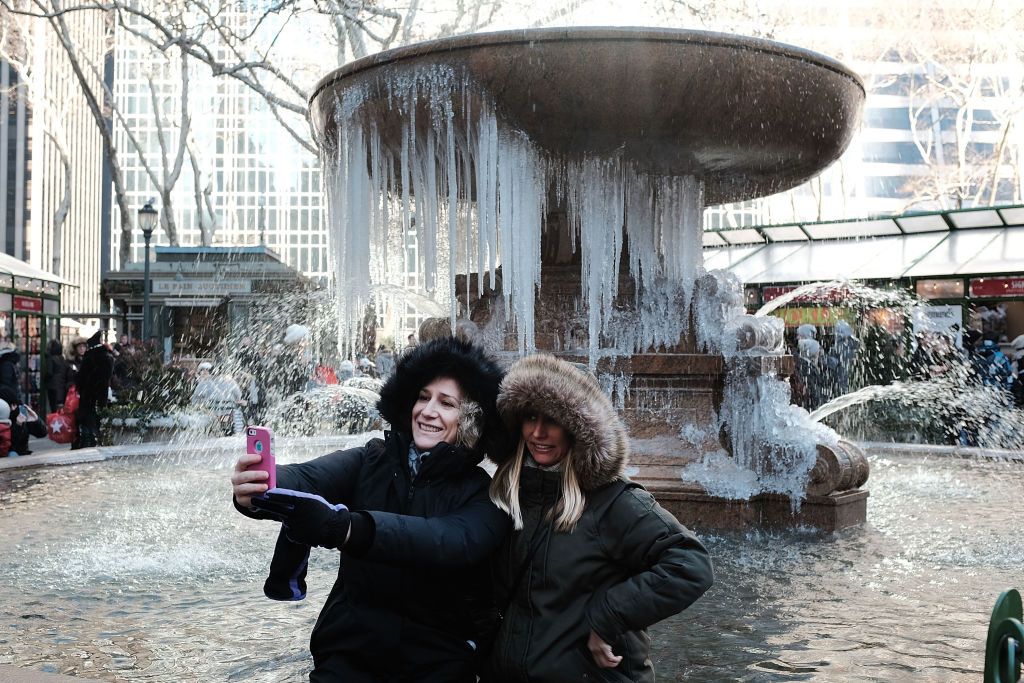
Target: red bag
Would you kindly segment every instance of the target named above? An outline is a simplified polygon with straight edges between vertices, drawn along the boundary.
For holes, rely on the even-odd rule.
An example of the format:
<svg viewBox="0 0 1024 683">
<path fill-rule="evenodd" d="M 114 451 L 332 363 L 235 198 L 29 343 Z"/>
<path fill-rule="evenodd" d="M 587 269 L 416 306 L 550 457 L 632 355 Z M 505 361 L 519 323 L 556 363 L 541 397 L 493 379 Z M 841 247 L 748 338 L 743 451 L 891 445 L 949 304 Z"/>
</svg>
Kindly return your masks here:
<svg viewBox="0 0 1024 683">
<path fill-rule="evenodd" d="M 55 412 L 47 415 L 46 421 L 48 432 L 48 436 L 53 442 L 64 444 L 73 442 L 77 435 L 76 423 L 74 415 L 63 412 Z"/>
<path fill-rule="evenodd" d="M 72 385 L 67 392 L 63 407 L 63 411 L 65 414 L 73 416 L 77 411 L 80 401 L 80 396 L 75 385 Z M 49 423 L 49 417 L 47 419 Z"/>
</svg>

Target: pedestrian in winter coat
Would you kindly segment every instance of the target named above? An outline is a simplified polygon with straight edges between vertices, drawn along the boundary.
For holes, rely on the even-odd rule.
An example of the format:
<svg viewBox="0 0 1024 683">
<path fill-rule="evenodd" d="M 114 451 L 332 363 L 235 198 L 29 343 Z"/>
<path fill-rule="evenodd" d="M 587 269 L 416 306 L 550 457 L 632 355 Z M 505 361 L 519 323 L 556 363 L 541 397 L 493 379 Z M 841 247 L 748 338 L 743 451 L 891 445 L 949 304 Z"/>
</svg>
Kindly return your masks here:
<svg viewBox="0 0 1024 683">
<path fill-rule="evenodd" d="M 794 400 L 797 404 L 809 411 L 813 411 L 825 402 L 825 366 L 822 361 L 820 344 L 815 339 L 800 339 L 798 343 L 798 355 L 794 374 L 791 380 Z"/>
<path fill-rule="evenodd" d="M 11 446 L 12 442 L 11 435 L 11 421 L 10 419 L 11 409 L 8 403 L 0 398 L 0 457 L 8 457 L 12 450 Z"/>
<path fill-rule="evenodd" d="M 374 439 L 362 447 L 336 452 L 302 464 L 279 466 L 276 471 L 277 488 L 266 492 L 265 473 L 244 469 L 259 460 L 259 456 L 239 457 L 232 479 L 235 507 L 248 517 L 278 519 L 283 525 L 264 591 L 271 598 L 292 600 L 304 597 L 306 556 L 313 545 L 341 551 L 339 575 L 313 630 L 310 645 L 314 663 L 310 681 L 474 683 L 480 665 L 479 656 L 495 626 L 487 560 L 509 532 L 509 518 L 488 499 L 489 475 L 478 466 L 485 453 L 494 454 L 509 445 L 494 404 L 502 372 L 482 351 L 450 337 L 421 346 L 400 361 L 395 373 L 381 389 L 378 411 L 392 425 L 384 440 Z"/>
<path fill-rule="evenodd" d="M 68 374 L 67 385 L 69 387 L 76 384 L 78 375 L 82 360 L 87 349 L 87 341 L 85 337 L 77 336 L 72 341 L 69 349 L 67 358 L 68 366 Z"/>
<path fill-rule="evenodd" d="M 987 337 L 980 344 L 974 357 L 974 368 L 980 378 L 983 385 L 997 387 L 1003 389 L 1010 390 L 1013 379 L 1013 367 L 1011 361 L 1003 354 L 997 341 Z"/>
<path fill-rule="evenodd" d="M 391 350 L 382 345 L 377 350 L 375 366 L 376 364 L 376 369 L 377 377 L 383 380 L 387 380 L 394 371 L 395 365 L 395 355 Z"/>
<path fill-rule="evenodd" d="M 512 517 L 515 530 L 496 555 L 493 564 L 498 606 L 505 613 L 490 659 L 490 681 L 554 683 L 573 681 L 655 681 L 646 628 L 689 607 L 713 584 L 711 559 L 702 544 L 639 485 L 629 481 L 623 473 L 628 459 L 627 431 L 595 378 L 552 356 L 534 355 L 513 364 L 501 386 L 497 406 L 508 428 L 521 435 L 516 451 L 499 462 L 491 487 L 491 499 Z"/>
<path fill-rule="evenodd" d="M 11 342 L 2 342 L 0 345 L 0 386 L 7 387 L 13 391 L 20 401 L 21 396 L 20 375 L 19 365 L 20 363 L 20 356 Z"/>
<path fill-rule="evenodd" d="M 63 405 L 69 385 L 69 362 L 65 359 L 61 341 L 54 339 L 49 341 L 47 348 L 48 371 L 47 388 L 48 407 L 51 412 L 59 409 Z"/>
<path fill-rule="evenodd" d="M 33 452 L 29 447 L 30 435 L 39 438 L 45 438 L 48 434 L 46 424 L 31 407 L 23 404 L 15 393 L 10 387 L 0 386 L 0 400 L 9 405 L 10 425 L 10 443 L 9 450 L 20 455 L 28 455 Z"/>
<path fill-rule="evenodd" d="M 100 439 L 100 424 L 97 408 L 107 404 L 114 361 L 111 353 L 102 340 L 102 331 L 98 331 L 87 342 L 87 349 L 82 359 L 76 384 L 80 398 L 78 410 L 76 415 L 78 431 L 78 437 L 72 444 L 72 449 L 96 446 Z"/>
</svg>

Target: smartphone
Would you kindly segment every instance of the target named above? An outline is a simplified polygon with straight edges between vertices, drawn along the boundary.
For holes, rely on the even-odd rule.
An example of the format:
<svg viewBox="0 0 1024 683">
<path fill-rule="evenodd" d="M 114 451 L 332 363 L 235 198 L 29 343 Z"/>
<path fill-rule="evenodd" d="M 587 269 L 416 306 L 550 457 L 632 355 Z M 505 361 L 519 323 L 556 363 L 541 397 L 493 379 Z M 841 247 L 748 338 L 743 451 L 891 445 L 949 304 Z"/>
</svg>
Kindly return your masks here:
<svg viewBox="0 0 1024 683">
<path fill-rule="evenodd" d="M 269 428 L 258 426 L 251 426 L 246 428 L 246 448 L 248 454 L 257 454 L 262 457 L 261 461 L 249 466 L 246 470 L 262 470 L 267 472 L 269 476 L 266 482 L 269 489 L 276 488 L 276 465 L 273 433 Z"/>
</svg>

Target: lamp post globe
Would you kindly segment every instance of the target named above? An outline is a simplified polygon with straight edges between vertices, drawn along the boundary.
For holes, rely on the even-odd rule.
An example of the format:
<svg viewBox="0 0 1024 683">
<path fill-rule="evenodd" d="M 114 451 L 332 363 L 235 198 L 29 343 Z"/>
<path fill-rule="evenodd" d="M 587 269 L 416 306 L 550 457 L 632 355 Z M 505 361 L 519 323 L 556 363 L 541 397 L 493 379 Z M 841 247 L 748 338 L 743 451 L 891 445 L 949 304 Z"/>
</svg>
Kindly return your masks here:
<svg viewBox="0 0 1024 683">
<path fill-rule="evenodd" d="M 143 233 L 144 239 L 144 281 L 142 327 L 142 335 L 143 343 L 147 343 L 150 335 L 150 291 L 151 287 L 150 278 L 150 246 L 152 235 L 158 220 L 159 213 L 153 206 L 153 201 L 151 200 L 138 210 L 137 222 Z"/>
</svg>

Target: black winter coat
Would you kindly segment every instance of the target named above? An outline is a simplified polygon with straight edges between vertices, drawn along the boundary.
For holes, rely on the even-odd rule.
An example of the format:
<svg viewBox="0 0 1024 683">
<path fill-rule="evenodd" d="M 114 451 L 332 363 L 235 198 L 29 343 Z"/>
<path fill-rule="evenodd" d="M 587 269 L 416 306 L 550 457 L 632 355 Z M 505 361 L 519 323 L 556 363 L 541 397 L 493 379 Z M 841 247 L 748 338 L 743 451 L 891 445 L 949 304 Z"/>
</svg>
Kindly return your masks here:
<svg viewBox="0 0 1024 683">
<path fill-rule="evenodd" d="M 20 359 L 20 355 L 15 350 L 8 350 L 0 355 L 0 386 L 9 387 L 21 401 L 21 388 L 19 380 L 20 373 L 18 366 Z"/>
<path fill-rule="evenodd" d="M 90 410 L 97 405 L 106 405 L 114 363 L 112 356 L 105 346 L 97 346 L 88 350 L 84 355 L 81 362 L 76 381 L 77 388 L 81 399 L 81 405 Z"/>
<path fill-rule="evenodd" d="M 362 448 L 339 451 L 305 463 L 277 467 L 278 487 L 320 494 L 332 504 L 342 503 L 369 516 L 374 528 L 373 544 L 357 555 L 343 549 L 338 577 L 312 633 L 310 647 L 317 667 L 335 654 L 354 661 L 363 669 L 393 668 L 394 672 L 434 671 L 432 662 L 463 662 L 467 671 L 477 668 L 474 646 L 487 636 L 487 617 L 493 615 L 487 560 L 506 536 L 510 525 L 507 515 L 492 504 L 488 497 L 489 475 L 477 465 L 482 457 L 442 443 L 423 460 L 418 474 L 411 482 L 407 456 L 410 436 L 390 431 L 384 441 L 373 439 Z M 422 656 L 432 661 L 408 661 Z"/>
<path fill-rule="evenodd" d="M 52 411 L 56 410 L 57 406 L 63 403 L 69 387 L 72 383 L 71 378 L 71 370 L 68 362 L 61 353 L 57 352 L 48 355 L 49 367 L 49 373 L 47 381 L 47 388 L 53 404 L 48 407 Z"/>
<path fill-rule="evenodd" d="M 585 493 L 587 507 L 572 533 L 557 532 L 546 515 L 561 494 L 560 473 L 526 466 L 521 473 L 520 492 L 524 529 L 511 535 L 494 560 L 495 584 L 506 592 L 498 595 L 498 604 L 506 611 L 491 660 L 491 674 L 487 682 L 562 683 L 573 681 L 654 682 L 654 670 L 649 657 L 650 641 L 645 628 L 690 606 L 714 583 L 710 558 L 702 544 L 637 483 L 617 481 Z M 624 658 L 615 669 L 600 669 L 586 646 L 591 629 L 612 646 L 613 653 Z"/>
</svg>

